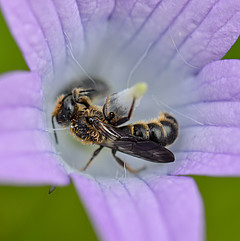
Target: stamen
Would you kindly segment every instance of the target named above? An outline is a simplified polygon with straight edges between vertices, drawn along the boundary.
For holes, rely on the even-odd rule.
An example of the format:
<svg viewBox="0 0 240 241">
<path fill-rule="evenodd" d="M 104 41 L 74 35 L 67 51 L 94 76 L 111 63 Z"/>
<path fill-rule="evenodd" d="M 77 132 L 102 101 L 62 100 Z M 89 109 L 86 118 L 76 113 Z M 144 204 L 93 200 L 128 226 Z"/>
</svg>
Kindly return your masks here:
<svg viewBox="0 0 240 241">
<path fill-rule="evenodd" d="M 68 41 L 69 45 L 68 44 L 66 45 L 70 52 L 71 56 L 74 61 L 79 67 L 83 72 L 93 83 L 95 88 L 96 88 L 96 84 L 94 80 L 83 67 L 77 60 L 73 54 L 73 51 L 71 43 L 69 38 L 67 34 L 66 33 L 65 31 L 64 34 L 66 37 Z"/>
<path fill-rule="evenodd" d="M 143 61 L 147 56 L 149 51 L 153 44 L 153 42 L 150 42 L 150 43 L 147 47 L 143 54 L 136 63 L 130 72 L 130 73 L 127 80 L 127 87 L 129 87 L 130 81 L 131 80 L 134 73 L 141 64 Z"/>
<path fill-rule="evenodd" d="M 172 36 L 171 33 L 169 33 L 170 37 L 174 47 L 175 47 L 176 50 L 179 55 L 185 64 L 191 67 L 197 69 L 201 69 L 197 66 L 195 66 L 187 62 L 183 56 L 180 52 L 175 43 L 175 41 L 174 41 Z"/>
<path fill-rule="evenodd" d="M 132 87 L 130 90 L 132 90 L 132 94 L 134 98 L 138 99 L 142 97 L 146 91 L 147 89 L 147 84 L 143 82 L 141 83 L 139 83 Z"/>
<path fill-rule="evenodd" d="M 134 105 L 135 107 L 139 105 L 141 97 L 143 96 L 147 89 L 147 84 L 142 82 L 143 83 L 139 83 L 130 88 L 128 88 L 120 92 L 114 94 L 110 96 L 109 97 L 108 105 L 109 107 L 107 111 L 108 113 L 113 112 L 117 115 L 120 116 L 128 116 L 128 114 L 131 108 L 133 102 L 134 100 Z"/>
<path fill-rule="evenodd" d="M 198 121 L 191 117 L 186 115 L 187 114 L 184 114 L 171 107 L 162 101 L 158 99 L 153 95 L 152 96 L 152 97 L 154 100 L 158 105 L 160 104 L 164 106 L 173 112 L 178 114 L 182 116 L 187 119 L 191 120 L 200 125 L 205 125 L 199 121 Z"/>
</svg>

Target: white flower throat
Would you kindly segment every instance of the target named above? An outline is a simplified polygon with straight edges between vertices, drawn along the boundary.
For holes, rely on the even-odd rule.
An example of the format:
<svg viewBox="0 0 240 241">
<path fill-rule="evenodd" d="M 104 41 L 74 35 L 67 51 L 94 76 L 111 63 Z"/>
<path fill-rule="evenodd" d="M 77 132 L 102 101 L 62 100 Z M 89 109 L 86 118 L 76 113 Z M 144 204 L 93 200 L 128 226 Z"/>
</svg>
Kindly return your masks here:
<svg viewBox="0 0 240 241">
<path fill-rule="evenodd" d="M 168 163 L 175 160 L 173 153 L 164 147 L 174 142 L 178 134 L 178 124 L 175 118 L 166 113 L 162 113 L 159 117 L 148 122 L 142 121 L 134 124 L 122 125 L 131 119 L 132 114 L 135 107 L 146 90 L 147 85 L 144 83 L 139 83 L 132 87 L 117 93 L 108 96 L 105 101 L 103 107 L 92 105 L 90 96 L 94 96 L 94 89 L 86 88 L 74 88 L 70 93 L 64 94 L 58 97 L 54 111 L 52 113 L 52 123 L 56 145 L 60 144 L 59 143 L 55 127 L 54 120 L 63 127 L 70 126 L 69 133 L 77 140 L 82 142 L 86 145 L 95 144 L 101 146 L 94 151 L 90 159 L 80 170 L 85 172 L 104 147 L 108 147 L 112 150 L 112 154 L 117 163 L 131 173 L 135 174 L 147 168 L 145 167 L 135 169 L 116 155 L 117 151 L 152 162 L 161 163 Z"/>
<path fill-rule="evenodd" d="M 73 47 L 71 45 L 71 53 L 70 60 L 74 60 L 64 69 L 64 75 L 61 70 L 56 74 L 53 82 L 49 84 L 45 84 L 44 89 L 46 98 L 45 105 L 49 129 L 51 129 L 51 114 L 54 109 L 57 95 L 71 93 L 71 90 L 78 87 L 96 90 L 89 95 L 98 103 L 103 104 L 104 97 L 115 92 L 118 92 L 114 99 L 109 99 L 110 104 L 108 112 L 115 112 L 117 108 L 120 115 L 126 114 L 129 110 L 134 96 L 138 100 L 143 96 L 145 85 L 135 85 L 134 87 L 125 89 L 123 85 L 139 82 L 136 79 L 146 81 L 139 77 L 143 73 L 138 71 L 134 79 L 134 71 L 128 71 L 117 70 L 123 68 L 128 64 L 132 65 L 132 70 L 141 64 L 140 58 L 144 59 L 151 45 L 148 44 L 140 57 L 137 50 L 134 57 L 137 61 L 133 62 L 132 58 L 121 59 L 120 64 L 111 69 L 110 64 L 114 55 L 105 45 L 107 41 L 103 41 L 104 45 L 100 47 L 97 43 L 92 49 L 97 49 L 96 54 L 90 53 L 86 56 L 82 58 L 75 56 Z M 59 143 L 56 144 L 52 134 L 50 134 L 57 152 L 63 164 L 69 172 L 78 171 L 84 167 L 94 152 L 98 147 L 97 145 L 84 145 L 84 141 L 74 138 L 69 133 L 69 127 L 63 128 L 60 126 L 56 126 Z M 159 109 L 159 100 L 163 100 L 168 106 L 172 106 L 172 100 L 176 101 L 179 96 L 186 97 L 177 93 L 181 93 L 181 89 L 173 85 L 171 89 L 162 81 L 150 81 L 149 88 L 140 105 L 136 109 L 138 102 L 134 107 L 133 118 L 129 121 L 133 123 L 137 120 L 149 120 L 157 117 L 163 109 Z M 85 172 L 94 176 L 120 177 L 126 172 L 115 162 L 108 147 L 103 149 L 94 160 Z M 134 169 L 140 168 L 144 166 L 148 167 L 143 173 L 157 168 L 159 173 L 165 174 L 169 172 L 175 164 L 152 164 L 130 155 L 123 154 L 118 152 L 118 156 Z M 143 77 L 152 69 L 151 63 L 148 63 L 147 68 L 145 64 L 145 69 Z M 77 58 L 78 62 L 81 67 L 81 59 L 85 59 L 84 68 L 77 66 L 78 71 L 75 70 Z M 118 81 L 121 76 L 125 76 L 125 81 Z M 98 60 L 100 67 L 93 64 Z M 98 53 L 105 50 L 109 50 L 102 54 Z M 161 91 L 162 98 L 159 98 L 161 89 L 166 91 Z M 113 81 L 109 82 L 105 81 L 106 78 Z M 54 83 L 57 83 L 57 88 L 54 88 Z M 117 50 L 116 45 L 112 49 Z M 126 79 L 126 72 L 128 72 L 128 76 Z M 70 127 L 71 130 L 76 124 L 75 122 L 74 126 Z M 129 79 L 130 75 L 133 79 Z M 110 71 L 106 72 L 107 68 Z M 171 98 L 168 97 L 171 93 Z M 94 76 L 101 76 L 100 78 Z"/>
</svg>

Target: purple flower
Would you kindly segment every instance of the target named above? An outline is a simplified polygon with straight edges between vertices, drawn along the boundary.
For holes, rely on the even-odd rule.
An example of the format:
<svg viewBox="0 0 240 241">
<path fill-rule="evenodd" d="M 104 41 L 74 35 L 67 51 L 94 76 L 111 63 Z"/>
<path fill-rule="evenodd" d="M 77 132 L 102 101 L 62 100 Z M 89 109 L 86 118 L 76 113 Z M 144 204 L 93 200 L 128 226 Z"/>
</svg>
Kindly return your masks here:
<svg viewBox="0 0 240 241">
<path fill-rule="evenodd" d="M 0 179 L 2 183 L 50 185 L 68 185 L 71 178 L 93 221 L 99 236 L 104 240 L 192 240 L 202 240 L 204 235 L 203 210 L 201 198 L 195 183 L 191 178 L 177 175 L 190 174 L 219 176 L 224 175 L 240 175 L 240 146 L 238 142 L 240 135 L 239 123 L 240 60 L 220 60 L 240 35 L 240 2 L 232 0 L 199 1 L 195 0 L 169 1 L 160 0 L 144 1 L 122 0 L 118 1 L 108 0 L 95 1 L 81 0 L 51 0 L 47 1 L 17 0 L 1 1 L 1 6 L 13 34 L 21 49 L 31 71 L 10 73 L 1 77 L 0 86 L 1 109 L 0 162 Z M 103 153 L 94 163 L 87 173 L 81 173 L 77 170 L 92 156 L 90 150 L 73 141 L 70 135 L 63 131 L 58 131 L 61 143 L 56 147 L 51 131 L 50 119 L 56 97 L 67 87 L 88 74 L 103 79 L 114 92 L 141 81 L 147 82 L 149 88 L 140 105 L 134 112 L 136 119 L 156 117 L 161 110 L 171 112 L 180 123 L 180 132 L 178 140 L 171 148 L 177 158 L 173 164 L 149 164 L 148 169 L 138 175 L 129 175 L 121 177 L 121 171 L 115 164 L 109 152 Z M 124 160 L 136 167 L 144 163 L 129 156 L 124 156 Z M 13 120 L 12 115 L 13 110 L 15 115 Z"/>
</svg>

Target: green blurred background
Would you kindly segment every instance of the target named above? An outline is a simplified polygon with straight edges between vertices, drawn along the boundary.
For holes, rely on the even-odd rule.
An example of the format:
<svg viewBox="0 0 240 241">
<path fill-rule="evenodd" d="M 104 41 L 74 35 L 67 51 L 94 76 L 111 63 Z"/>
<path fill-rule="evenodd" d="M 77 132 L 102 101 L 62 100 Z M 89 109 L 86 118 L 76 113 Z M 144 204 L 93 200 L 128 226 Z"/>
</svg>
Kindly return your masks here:
<svg viewBox="0 0 240 241">
<path fill-rule="evenodd" d="M 49 187 L 22 187 L 0 186 L 0 241 L 17 241 L 68 240 L 97 240 L 92 227 L 75 191 L 73 185 L 67 187 L 57 188 L 50 196 L 48 193 Z M 240 216 L 240 178 L 224 178 L 202 177 L 198 176 L 193 178 L 196 180 L 204 201 L 206 213 L 206 228 L 208 241 L 223 241 L 227 240 L 236 241 L 240 240 L 239 234 Z M 0 74 L 4 72 L 22 69 L 27 71 L 27 67 L 0 13 Z M 231 58 L 240 59 L 240 38 L 224 58 Z"/>
</svg>

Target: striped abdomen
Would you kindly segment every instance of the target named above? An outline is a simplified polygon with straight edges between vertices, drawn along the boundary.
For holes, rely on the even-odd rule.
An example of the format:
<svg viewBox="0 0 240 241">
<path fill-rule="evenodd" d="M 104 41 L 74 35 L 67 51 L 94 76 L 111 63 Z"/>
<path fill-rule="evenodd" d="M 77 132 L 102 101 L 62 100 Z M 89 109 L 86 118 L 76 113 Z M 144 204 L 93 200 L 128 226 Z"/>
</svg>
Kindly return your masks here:
<svg viewBox="0 0 240 241">
<path fill-rule="evenodd" d="M 171 144 L 174 142 L 178 135 L 178 124 L 175 118 L 170 115 L 167 113 L 160 113 L 159 117 L 158 118 L 148 122 L 140 122 L 120 127 L 119 128 L 127 134 L 130 134 L 144 138 L 144 139 L 153 141 L 157 143 L 162 146 L 166 146 Z"/>
</svg>

